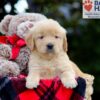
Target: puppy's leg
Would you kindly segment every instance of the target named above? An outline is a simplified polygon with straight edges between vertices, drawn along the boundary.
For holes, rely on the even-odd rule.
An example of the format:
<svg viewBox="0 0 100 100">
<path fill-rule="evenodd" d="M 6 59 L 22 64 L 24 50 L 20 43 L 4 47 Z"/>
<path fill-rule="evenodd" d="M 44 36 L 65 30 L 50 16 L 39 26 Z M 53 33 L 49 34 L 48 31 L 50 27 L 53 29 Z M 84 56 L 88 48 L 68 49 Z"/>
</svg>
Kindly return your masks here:
<svg viewBox="0 0 100 100">
<path fill-rule="evenodd" d="M 62 82 L 65 87 L 70 88 L 75 88 L 77 85 L 77 81 L 75 79 L 75 74 L 73 70 L 69 64 L 66 68 L 62 68 L 62 73 L 60 77 Z"/>
<path fill-rule="evenodd" d="M 70 63 L 71 63 L 74 70 L 77 76 L 84 78 L 86 81 L 86 91 L 85 96 L 86 100 L 91 100 L 91 96 L 93 93 L 93 88 L 92 84 L 93 86 L 94 76 L 92 75 L 90 75 L 82 72 L 74 62 L 70 61 Z"/>
<path fill-rule="evenodd" d="M 70 61 L 71 66 L 72 65 L 74 72 L 75 70 L 76 75 L 86 79 L 88 82 L 93 83 L 94 77 L 95 76 L 85 73 L 84 74 L 74 62 Z"/>
<path fill-rule="evenodd" d="M 26 79 L 26 87 L 30 89 L 35 88 L 39 85 L 40 78 L 39 73 L 40 72 L 36 69 L 30 68 L 29 71 L 29 73 Z"/>
</svg>

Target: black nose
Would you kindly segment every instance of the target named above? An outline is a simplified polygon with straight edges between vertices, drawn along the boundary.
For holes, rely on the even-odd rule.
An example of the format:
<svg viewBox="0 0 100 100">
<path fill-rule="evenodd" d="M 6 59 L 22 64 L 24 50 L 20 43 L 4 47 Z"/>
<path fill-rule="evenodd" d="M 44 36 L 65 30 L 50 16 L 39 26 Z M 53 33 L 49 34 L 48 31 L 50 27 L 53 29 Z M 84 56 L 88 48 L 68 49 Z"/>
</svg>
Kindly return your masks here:
<svg viewBox="0 0 100 100">
<path fill-rule="evenodd" d="M 47 47 L 49 50 L 53 49 L 53 43 L 52 45 L 51 43 L 47 45 Z"/>
</svg>

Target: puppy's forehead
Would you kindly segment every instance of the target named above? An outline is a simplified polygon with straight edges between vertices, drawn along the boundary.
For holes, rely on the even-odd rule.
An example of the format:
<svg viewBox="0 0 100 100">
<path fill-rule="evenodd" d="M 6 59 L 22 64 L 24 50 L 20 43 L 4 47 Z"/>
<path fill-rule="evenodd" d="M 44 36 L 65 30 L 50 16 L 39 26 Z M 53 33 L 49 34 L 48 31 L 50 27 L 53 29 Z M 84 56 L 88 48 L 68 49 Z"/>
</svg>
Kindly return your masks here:
<svg viewBox="0 0 100 100">
<path fill-rule="evenodd" d="M 66 32 L 64 28 L 56 21 L 49 19 L 48 20 L 44 20 L 39 22 L 35 25 L 34 30 L 33 28 L 34 33 L 39 34 L 54 34 L 52 35 L 59 34 L 65 34 Z"/>
</svg>

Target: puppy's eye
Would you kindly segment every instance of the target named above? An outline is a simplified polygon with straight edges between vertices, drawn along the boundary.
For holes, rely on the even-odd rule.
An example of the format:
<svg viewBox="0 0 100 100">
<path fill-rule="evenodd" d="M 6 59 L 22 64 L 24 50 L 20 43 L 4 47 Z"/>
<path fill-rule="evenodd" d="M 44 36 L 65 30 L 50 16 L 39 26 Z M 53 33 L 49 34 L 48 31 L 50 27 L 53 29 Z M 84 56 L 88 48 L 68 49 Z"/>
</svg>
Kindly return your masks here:
<svg viewBox="0 0 100 100">
<path fill-rule="evenodd" d="M 55 36 L 56 39 L 61 38 L 59 36 Z"/>
<path fill-rule="evenodd" d="M 41 36 L 37 38 L 42 39 L 45 38 L 43 37 L 45 36 Z"/>
</svg>

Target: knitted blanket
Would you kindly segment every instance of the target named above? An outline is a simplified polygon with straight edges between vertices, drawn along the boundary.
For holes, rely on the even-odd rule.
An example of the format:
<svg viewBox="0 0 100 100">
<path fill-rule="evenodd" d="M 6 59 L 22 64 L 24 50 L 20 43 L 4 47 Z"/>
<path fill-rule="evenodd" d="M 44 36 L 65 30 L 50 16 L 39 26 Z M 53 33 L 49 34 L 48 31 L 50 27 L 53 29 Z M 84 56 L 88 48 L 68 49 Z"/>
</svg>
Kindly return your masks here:
<svg viewBox="0 0 100 100">
<path fill-rule="evenodd" d="M 25 76 L 23 75 L 21 75 L 17 77 L 4 77 L 0 78 L 0 100 L 30 100 L 28 99 L 33 100 L 84 100 L 85 91 L 86 87 L 86 83 L 84 79 L 79 77 L 80 78 L 77 78 L 78 85 L 77 87 L 73 89 L 69 89 L 63 86 L 63 85 L 60 80 L 61 79 L 56 78 L 49 80 L 51 79 L 47 80 L 40 80 L 39 86 L 36 88 L 31 89 L 27 89 L 25 86 L 26 81 L 25 80 Z"/>
</svg>

